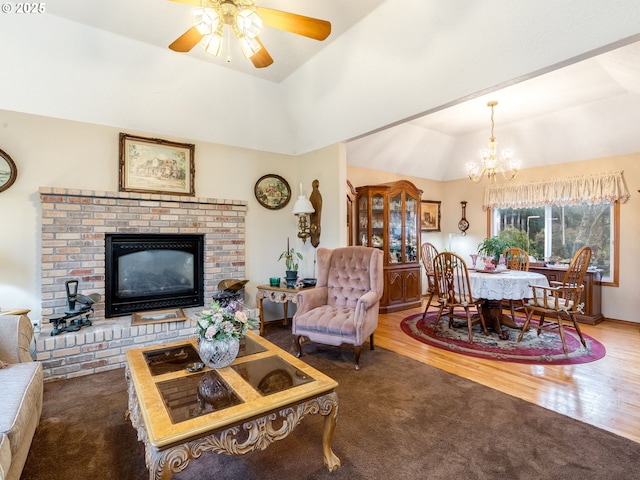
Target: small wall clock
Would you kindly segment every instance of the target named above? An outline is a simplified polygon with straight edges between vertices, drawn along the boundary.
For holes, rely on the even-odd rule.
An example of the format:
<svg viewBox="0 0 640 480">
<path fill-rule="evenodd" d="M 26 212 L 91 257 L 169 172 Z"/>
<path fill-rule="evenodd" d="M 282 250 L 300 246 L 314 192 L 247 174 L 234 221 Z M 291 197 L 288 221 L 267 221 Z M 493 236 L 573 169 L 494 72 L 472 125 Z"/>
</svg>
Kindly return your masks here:
<svg viewBox="0 0 640 480">
<path fill-rule="evenodd" d="M 11 158 L 7 153 L 0 149 L 0 192 L 1 192 L 9 188 L 15 181 L 17 177 L 17 169 L 15 164 Z"/>
<path fill-rule="evenodd" d="M 461 232 L 461 235 L 465 236 L 466 235 L 466 231 L 469 227 L 469 223 L 466 218 L 466 206 L 467 202 L 465 201 L 461 201 L 462 214 L 462 218 L 461 219 L 458 223 L 458 227 Z"/>
</svg>

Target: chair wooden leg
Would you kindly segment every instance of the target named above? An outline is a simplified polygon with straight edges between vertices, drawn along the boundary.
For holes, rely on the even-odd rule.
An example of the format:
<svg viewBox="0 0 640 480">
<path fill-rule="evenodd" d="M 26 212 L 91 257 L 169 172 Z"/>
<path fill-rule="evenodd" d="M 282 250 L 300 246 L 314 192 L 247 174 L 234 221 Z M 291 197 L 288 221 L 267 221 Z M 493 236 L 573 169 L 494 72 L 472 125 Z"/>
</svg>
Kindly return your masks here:
<svg viewBox="0 0 640 480">
<path fill-rule="evenodd" d="M 374 335 L 373 332 L 370 336 L 370 350 L 374 350 Z"/>
<path fill-rule="evenodd" d="M 469 343 L 473 343 L 472 321 L 472 317 L 470 311 L 468 307 L 465 307 L 465 312 L 466 312 L 468 328 L 469 338 Z"/>
<path fill-rule="evenodd" d="M 302 354 L 302 335 L 301 337 L 300 335 L 296 337 L 296 344 L 298 352 L 297 351 L 296 357 L 300 358 Z"/>
<path fill-rule="evenodd" d="M 531 311 L 527 312 L 527 316 L 524 324 L 520 333 L 518 337 L 517 342 L 521 341 L 525 332 L 526 332 L 529 327 L 530 322 L 534 312 L 532 309 Z"/>
<path fill-rule="evenodd" d="M 566 345 L 566 341 L 563 326 L 563 321 L 560 314 L 559 314 L 557 319 L 558 321 L 558 328 L 561 339 L 561 340 L 563 346 L 563 350 L 566 357 L 568 354 L 568 350 Z"/>
<path fill-rule="evenodd" d="M 574 314 L 571 314 L 571 318 L 575 329 L 578 334 L 582 344 L 585 348 L 587 347 L 585 339 L 584 339 L 577 321 Z"/>
<path fill-rule="evenodd" d="M 486 326 L 486 322 L 483 315 L 482 310 L 481 308 L 478 308 L 478 314 L 480 318 L 482 328 L 485 335 L 486 336 L 490 335 L 489 334 Z"/>
<path fill-rule="evenodd" d="M 444 303 L 441 303 L 436 319 L 434 323 L 434 330 L 436 330 L 438 326 L 441 319 L 444 308 Z"/>
<path fill-rule="evenodd" d="M 355 351 L 355 370 L 359 371 L 360 369 L 359 361 L 360 357 L 361 350 L 361 346 L 356 346 L 354 347 Z"/>
<path fill-rule="evenodd" d="M 545 317 L 545 313 L 542 313 L 541 311 L 540 316 L 539 323 L 537 329 L 537 335 L 540 335 L 544 322 Z"/>
<path fill-rule="evenodd" d="M 433 298 L 433 294 L 431 293 L 429 294 L 429 298 L 428 300 L 422 317 L 422 321 L 424 321 L 432 300 Z"/>
</svg>

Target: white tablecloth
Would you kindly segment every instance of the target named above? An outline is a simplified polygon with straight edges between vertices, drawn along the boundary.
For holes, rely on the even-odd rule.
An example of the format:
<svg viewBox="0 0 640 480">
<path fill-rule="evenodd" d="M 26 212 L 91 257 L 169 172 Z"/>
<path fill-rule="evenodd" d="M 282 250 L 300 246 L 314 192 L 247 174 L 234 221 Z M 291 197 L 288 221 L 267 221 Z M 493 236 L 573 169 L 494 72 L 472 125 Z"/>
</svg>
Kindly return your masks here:
<svg viewBox="0 0 640 480">
<path fill-rule="evenodd" d="M 509 270 L 499 273 L 480 273 L 469 269 L 469 276 L 471 292 L 474 299 L 500 300 L 505 299 L 515 300 L 533 297 L 530 285 L 549 286 L 547 277 L 541 274 L 532 272 Z"/>
</svg>

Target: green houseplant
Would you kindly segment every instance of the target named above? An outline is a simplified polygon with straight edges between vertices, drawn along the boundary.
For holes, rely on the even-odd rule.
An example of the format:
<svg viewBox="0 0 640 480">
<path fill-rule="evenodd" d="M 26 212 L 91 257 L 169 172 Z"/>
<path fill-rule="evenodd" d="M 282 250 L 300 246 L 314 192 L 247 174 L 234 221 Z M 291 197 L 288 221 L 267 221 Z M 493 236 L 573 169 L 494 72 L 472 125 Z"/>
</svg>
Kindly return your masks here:
<svg viewBox="0 0 640 480">
<path fill-rule="evenodd" d="M 493 258 L 493 263 L 497 265 L 499 261 L 500 256 L 504 250 L 510 247 L 509 242 L 503 238 L 498 236 L 485 238 L 478 246 L 478 254 Z"/>
<path fill-rule="evenodd" d="M 298 261 L 303 259 L 302 254 L 296 251 L 294 247 L 289 247 L 289 240 L 287 243 L 287 249 L 280 254 L 278 261 L 285 259 L 285 265 L 286 269 L 285 276 L 288 289 L 294 287 L 298 277 L 297 273 L 299 264 Z"/>
</svg>

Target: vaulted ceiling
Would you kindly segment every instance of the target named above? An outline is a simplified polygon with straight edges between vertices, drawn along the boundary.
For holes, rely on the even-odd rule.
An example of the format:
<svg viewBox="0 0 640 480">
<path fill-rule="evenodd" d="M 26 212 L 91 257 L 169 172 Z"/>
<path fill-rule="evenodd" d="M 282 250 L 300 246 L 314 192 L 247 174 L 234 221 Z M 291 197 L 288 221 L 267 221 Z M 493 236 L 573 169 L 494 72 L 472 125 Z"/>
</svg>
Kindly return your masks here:
<svg viewBox="0 0 640 480">
<path fill-rule="evenodd" d="M 0 109 L 4 109 L 153 132 L 163 135 L 295 155 L 340 142 L 347 142 L 347 164 L 438 180 L 464 178 L 464 166 L 489 139 L 490 125 L 489 99 L 500 102 L 495 110 L 495 134 L 500 147 L 512 147 L 525 167 L 640 152 L 640 136 L 635 131 L 640 119 L 640 44 L 640 5 L 635 1 L 573 0 L 552 4 L 498 0 L 407 0 L 401 3 L 393 0 L 258 0 L 259 5 L 331 21 L 332 33 L 324 43 L 266 27 L 260 37 L 275 62 L 267 69 L 255 69 L 231 40 L 220 59 L 211 58 L 197 46 L 189 53 L 179 54 L 166 49 L 169 44 L 191 26 L 191 6 L 167 0 L 55 1 L 46 3 L 46 15 L 1 15 L 0 33 L 13 41 L 0 42 L 4 74 L 0 78 Z"/>
</svg>

